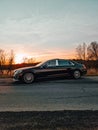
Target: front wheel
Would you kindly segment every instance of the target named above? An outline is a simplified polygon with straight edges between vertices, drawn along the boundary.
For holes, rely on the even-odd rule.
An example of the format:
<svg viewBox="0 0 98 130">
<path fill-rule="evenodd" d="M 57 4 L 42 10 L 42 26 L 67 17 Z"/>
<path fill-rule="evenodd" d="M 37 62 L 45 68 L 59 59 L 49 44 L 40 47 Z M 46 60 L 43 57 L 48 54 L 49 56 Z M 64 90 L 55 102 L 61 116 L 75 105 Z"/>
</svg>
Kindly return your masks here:
<svg viewBox="0 0 98 130">
<path fill-rule="evenodd" d="M 81 74 L 79 70 L 75 70 L 73 73 L 73 77 L 76 79 L 77 79 L 81 78 Z"/>
<path fill-rule="evenodd" d="M 30 73 L 25 73 L 23 76 L 23 82 L 29 84 L 33 82 L 34 82 L 34 74 Z"/>
</svg>

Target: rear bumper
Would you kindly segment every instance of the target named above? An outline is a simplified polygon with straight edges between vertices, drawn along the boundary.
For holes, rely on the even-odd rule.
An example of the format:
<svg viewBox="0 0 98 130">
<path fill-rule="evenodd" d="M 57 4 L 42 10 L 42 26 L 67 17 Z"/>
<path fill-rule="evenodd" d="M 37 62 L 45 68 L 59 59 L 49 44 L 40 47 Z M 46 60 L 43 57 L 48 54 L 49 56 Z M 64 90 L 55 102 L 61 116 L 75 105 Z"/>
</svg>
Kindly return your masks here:
<svg viewBox="0 0 98 130">
<path fill-rule="evenodd" d="M 85 69 L 83 69 L 81 75 L 82 73 L 82 76 L 87 74 L 87 70 Z"/>
</svg>

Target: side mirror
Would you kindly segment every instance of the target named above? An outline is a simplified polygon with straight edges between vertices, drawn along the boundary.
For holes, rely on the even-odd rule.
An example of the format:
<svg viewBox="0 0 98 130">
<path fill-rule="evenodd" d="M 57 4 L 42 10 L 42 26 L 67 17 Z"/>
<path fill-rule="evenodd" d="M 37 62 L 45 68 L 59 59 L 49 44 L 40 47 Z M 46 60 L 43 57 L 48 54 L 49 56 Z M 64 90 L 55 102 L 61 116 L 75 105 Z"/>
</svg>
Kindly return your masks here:
<svg viewBox="0 0 98 130">
<path fill-rule="evenodd" d="M 41 66 L 41 68 L 45 68 L 44 69 L 48 67 L 47 64 L 45 64 Z"/>
</svg>

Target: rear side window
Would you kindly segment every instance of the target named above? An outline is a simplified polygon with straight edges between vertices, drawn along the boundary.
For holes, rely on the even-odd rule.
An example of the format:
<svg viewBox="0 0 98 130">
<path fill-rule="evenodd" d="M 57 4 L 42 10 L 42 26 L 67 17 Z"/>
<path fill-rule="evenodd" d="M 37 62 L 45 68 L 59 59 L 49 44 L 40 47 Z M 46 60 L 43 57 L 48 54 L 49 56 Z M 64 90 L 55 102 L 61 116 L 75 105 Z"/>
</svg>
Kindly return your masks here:
<svg viewBox="0 0 98 130">
<path fill-rule="evenodd" d="M 72 62 L 71 62 L 67 60 L 59 60 L 58 62 L 59 66 L 68 66 L 72 65 Z"/>
</svg>

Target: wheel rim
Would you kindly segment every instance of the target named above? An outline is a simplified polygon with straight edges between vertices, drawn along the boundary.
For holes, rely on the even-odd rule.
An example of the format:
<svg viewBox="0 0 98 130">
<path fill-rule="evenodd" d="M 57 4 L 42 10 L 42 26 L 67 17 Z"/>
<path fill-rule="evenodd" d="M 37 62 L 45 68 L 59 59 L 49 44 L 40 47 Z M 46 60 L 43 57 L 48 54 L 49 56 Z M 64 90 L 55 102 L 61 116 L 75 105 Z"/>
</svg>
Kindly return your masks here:
<svg viewBox="0 0 98 130">
<path fill-rule="evenodd" d="M 25 77 L 23 78 L 25 83 L 32 83 L 34 80 L 34 75 L 31 73 L 27 73 L 23 76 Z"/>
<path fill-rule="evenodd" d="M 74 78 L 77 79 L 81 77 L 81 75 L 79 71 L 78 70 L 74 72 Z"/>
</svg>

